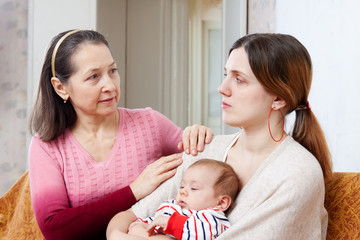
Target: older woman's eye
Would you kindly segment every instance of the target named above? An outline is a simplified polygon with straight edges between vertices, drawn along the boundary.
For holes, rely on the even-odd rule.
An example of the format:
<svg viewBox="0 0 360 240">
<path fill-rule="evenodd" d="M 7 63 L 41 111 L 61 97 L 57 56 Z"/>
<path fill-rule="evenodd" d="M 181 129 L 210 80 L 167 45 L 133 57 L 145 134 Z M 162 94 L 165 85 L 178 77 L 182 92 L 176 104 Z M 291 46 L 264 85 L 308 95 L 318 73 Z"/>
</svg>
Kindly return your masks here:
<svg viewBox="0 0 360 240">
<path fill-rule="evenodd" d="M 95 74 L 91 76 L 88 78 L 91 80 L 97 79 L 99 75 L 97 74 Z"/>
<path fill-rule="evenodd" d="M 114 74 L 119 70 L 117 68 L 113 68 L 112 70 L 111 68 L 111 73 Z"/>
</svg>

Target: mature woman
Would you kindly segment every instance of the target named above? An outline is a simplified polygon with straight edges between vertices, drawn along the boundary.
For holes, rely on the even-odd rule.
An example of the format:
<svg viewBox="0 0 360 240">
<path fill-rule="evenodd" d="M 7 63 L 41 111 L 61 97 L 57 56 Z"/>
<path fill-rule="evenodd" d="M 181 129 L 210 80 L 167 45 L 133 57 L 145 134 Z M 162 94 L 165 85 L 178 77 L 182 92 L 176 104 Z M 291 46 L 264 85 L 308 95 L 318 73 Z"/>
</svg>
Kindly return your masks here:
<svg viewBox="0 0 360 240">
<path fill-rule="evenodd" d="M 36 218 L 40 228 L 46 239 L 104 239 L 107 223 L 118 212 L 127 209 L 137 201 L 150 193 L 162 182 L 175 174 L 176 167 L 183 163 L 177 147 L 182 138 L 182 130 L 164 116 L 150 108 L 133 110 L 117 107 L 120 96 L 120 79 L 115 62 L 103 35 L 95 31 L 74 30 L 61 33 L 53 39 L 47 52 L 41 75 L 37 99 L 31 117 L 30 125 L 32 132 L 37 134 L 32 138 L 29 155 L 31 197 Z M 198 137 L 200 152 L 206 136 L 206 142 L 210 141 L 213 134 L 203 127 L 193 126 L 184 131 L 184 148 L 195 147 Z"/>
<path fill-rule="evenodd" d="M 188 165 L 200 158 L 208 157 L 227 162 L 233 167 L 238 175 L 242 189 L 228 216 L 232 226 L 216 239 L 326 239 L 327 213 L 324 207 L 324 179 L 330 178 L 332 173 L 330 154 L 322 131 L 308 103 L 308 99 L 312 78 L 312 64 L 309 54 L 303 45 L 292 36 L 280 34 L 252 34 L 244 37 L 235 42 L 231 49 L 225 68 L 225 78 L 219 88 L 222 99 L 223 121 L 227 124 L 240 129 L 239 133 L 232 135 L 215 137 L 212 141 L 198 157 L 187 157 L 175 176 L 130 209 L 115 216 L 108 226 L 107 235 L 109 239 L 143 239 L 148 237 L 143 233 L 144 238 L 135 238 L 130 231 L 126 236 L 128 224 L 136 218 L 151 215 L 161 201 L 174 196 L 179 184 L 182 172 Z M 284 117 L 294 110 L 296 114 L 295 124 L 292 133 L 284 133 Z M 168 238 L 163 235 L 155 235 L 154 238 Z M 140 230 L 131 228 L 139 234 Z"/>
</svg>

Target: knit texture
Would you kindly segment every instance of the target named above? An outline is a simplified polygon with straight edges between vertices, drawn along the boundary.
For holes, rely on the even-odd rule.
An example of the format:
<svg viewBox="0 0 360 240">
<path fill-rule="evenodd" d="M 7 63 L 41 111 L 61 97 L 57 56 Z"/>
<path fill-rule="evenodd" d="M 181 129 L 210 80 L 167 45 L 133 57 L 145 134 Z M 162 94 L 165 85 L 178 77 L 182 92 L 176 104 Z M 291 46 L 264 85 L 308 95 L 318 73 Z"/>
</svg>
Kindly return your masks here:
<svg viewBox="0 0 360 240">
<path fill-rule="evenodd" d="M 115 143 L 111 152 L 104 162 L 96 162 L 85 150 L 68 129 L 56 139 L 50 142 L 43 142 L 38 136 L 34 136 L 31 143 L 29 156 L 30 164 L 30 183 L 32 199 L 35 214 L 41 230 L 45 233 L 49 231 L 51 225 L 55 225 L 54 220 L 61 211 L 70 208 L 75 209 L 80 206 L 95 203 L 106 196 L 121 189 L 124 202 L 118 209 L 114 206 L 114 211 L 124 210 L 132 205 L 135 200 L 128 185 L 134 181 L 146 166 L 164 155 L 177 152 L 177 145 L 182 136 L 182 131 L 168 119 L 159 113 L 149 108 L 132 110 L 119 108 L 119 125 Z M 119 196 L 114 196 L 103 204 L 119 205 Z M 62 223 L 55 229 L 67 231 L 65 225 L 75 224 L 59 219 Z M 78 220 L 85 212 L 77 212 L 72 216 Z M 110 218 L 116 213 L 109 210 Z M 86 209 L 87 214 L 91 214 L 91 208 Z M 72 222 L 71 218 L 66 220 Z M 61 224 L 65 226 L 61 229 Z M 105 221 L 109 216 L 106 216 Z"/>
</svg>

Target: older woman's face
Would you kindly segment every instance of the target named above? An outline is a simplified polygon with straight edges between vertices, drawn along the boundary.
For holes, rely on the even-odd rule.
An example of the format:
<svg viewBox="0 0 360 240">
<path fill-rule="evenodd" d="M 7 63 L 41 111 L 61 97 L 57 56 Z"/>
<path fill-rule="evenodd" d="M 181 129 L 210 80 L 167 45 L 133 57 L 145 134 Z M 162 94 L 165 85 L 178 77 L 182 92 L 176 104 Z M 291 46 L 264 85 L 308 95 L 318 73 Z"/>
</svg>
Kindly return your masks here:
<svg viewBox="0 0 360 240">
<path fill-rule="evenodd" d="M 75 73 L 70 77 L 67 85 L 65 86 L 69 94 L 69 99 L 74 107 L 74 108 L 80 118 L 82 115 L 103 116 L 107 116 L 115 112 L 120 96 L 120 79 L 115 62 L 107 46 L 103 44 L 84 43 L 80 46 L 72 57 L 71 60 L 75 67 Z"/>
<path fill-rule="evenodd" d="M 222 94 L 222 116 L 224 123 L 234 127 L 251 128 L 257 128 L 266 127 L 268 114 L 275 96 L 267 92 L 262 86 L 256 78 L 250 67 L 247 54 L 242 46 L 241 47 L 232 51 L 225 65 L 225 78 L 219 88 L 219 93 Z"/>
</svg>

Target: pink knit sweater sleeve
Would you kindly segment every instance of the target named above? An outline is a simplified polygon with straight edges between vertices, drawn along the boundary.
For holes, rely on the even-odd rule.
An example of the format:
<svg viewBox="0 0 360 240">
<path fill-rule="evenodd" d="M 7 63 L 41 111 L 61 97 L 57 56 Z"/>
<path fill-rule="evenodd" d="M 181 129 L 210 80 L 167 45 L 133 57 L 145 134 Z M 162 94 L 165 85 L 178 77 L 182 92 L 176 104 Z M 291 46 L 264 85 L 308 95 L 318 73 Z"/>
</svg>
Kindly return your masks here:
<svg viewBox="0 0 360 240">
<path fill-rule="evenodd" d="M 56 161 L 52 155 L 60 153 L 50 151 L 47 143 L 42 142 L 36 135 L 31 142 L 29 154 L 30 168 L 31 195 L 35 214 L 38 224 L 46 240 L 55 239 L 100 239 L 105 236 L 104 232 L 108 223 L 115 214 L 119 212 L 127 209 L 136 202 L 136 200 L 129 186 L 122 188 L 96 201 L 77 207 L 72 208 L 70 205 L 67 191 L 62 173 L 64 167 Z"/>
<path fill-rule="evenodd" d="M 156 111 L 152 111 L 157 122 L 158 130 L 159 130 L 162 148 L 163 154 L 165 156 L 176 152 L 180 152 L 177 148 L 178 143 L 182 140 L 182 130 L 166 117 L 160 113 Z"/>
</svg>

